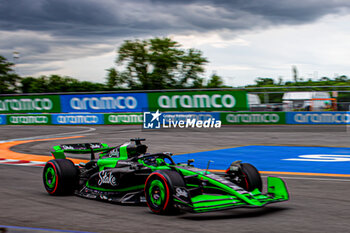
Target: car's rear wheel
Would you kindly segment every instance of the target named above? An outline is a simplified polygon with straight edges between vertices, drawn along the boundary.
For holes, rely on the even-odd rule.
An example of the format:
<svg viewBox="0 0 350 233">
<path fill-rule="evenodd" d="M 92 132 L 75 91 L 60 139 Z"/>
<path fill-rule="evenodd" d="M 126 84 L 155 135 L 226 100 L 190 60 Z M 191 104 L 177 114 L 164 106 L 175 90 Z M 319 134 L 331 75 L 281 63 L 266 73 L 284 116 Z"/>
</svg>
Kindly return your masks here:
<svg viewBox="0 0 350 233">
<path fill-rule="evenodd" d="M 177 212 L 173 202 L 172 195 L 173 195 L 175 186 L 178 187 L 184 187 L 185 183 L 182 176 L 178 172 L 174 171 L 165 170 L 163 171 L 157 171 L 150 174 L 146 181 L 145 186 L 145 196 L 147 204 L 150 209 L 153 213 L 160 214 L 167 214 Z"/>
<path fill-rule="evenodd" d="M 67 159 L 55 159 L 47 162 L 44 168 L 43 173 L 43 180 L 44 186 L 47 192 L 52 195 L 65 195 L 72 194 L 77 186 L 78 182 L 79 175 L 79 171 L 72 161 Z"/>
<path fill-rule="evenodd" d="M 239 185 L 243 188 L 248 191 L 252 191 L 256 189 L 257 189 L 260 191 L 262 191 L 263 186 L 261 176 L 258 170 L 252 165 L 248 163 L 243 163 L 239 166 L 241 166 L 241 170 L 242 174 Z"/>
</svg>

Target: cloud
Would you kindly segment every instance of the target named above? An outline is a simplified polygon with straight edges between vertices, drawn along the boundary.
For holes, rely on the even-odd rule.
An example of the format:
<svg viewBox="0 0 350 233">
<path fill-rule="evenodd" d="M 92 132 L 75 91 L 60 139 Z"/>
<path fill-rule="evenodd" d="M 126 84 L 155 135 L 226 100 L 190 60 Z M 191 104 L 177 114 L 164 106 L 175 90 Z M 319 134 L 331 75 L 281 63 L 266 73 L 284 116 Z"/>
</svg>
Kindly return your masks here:
<svg viewBox="0 0 350 233">
<path fill-rule="evenodd" d="M 2 2 L 0 6 L 0 26 L 3 30 L 10 31 L 23 30 L 47 32 L 58 37 L 77 36 L 108 37 L 122 37 L 136 35 L 145 33 L 150 34 L 149 30 L 164 31 L 170 32 L 174 30 L 198 30 L 203 31 L 223 29 L 239 30 L 271 25 L 290 23 L 306 23 L 317 19 L 327 14 L 336 13 L 349 8 L 350 2 L 346 0 L 331 1 L 327 0 L 304 0 L 303 2 L 291 0 L 278 1 L 274 0 L 247 0 L 225 1 L 221 0 L 205 1 L 163 1 L 131 0 L 127 1 L 117 0 L 101 0 L 97 1 L 91 0 L 12 0 Z"/>
<path fill-rule="evenodd" d="M 13 51 L 18 51 L 22 54 L 20 60 L 24 65 L 35 64 L 40 71 L 40 64 L 82 57 L 97 56 L 112 51 L 125 39 L 143 38 L 173 34 L 190 35 L 194 33 L 205 33 L 216 32 L 223 39 L 214 39 L 218 42 L 217 47 L 225 47 L 231 43 L 246 43 L 238 39 L 232 38 L 242 33 L 269 28 L 280 25 L 297 25 L 311 23 L 329 14 L 345 14 L 349 12 L 350 4 L 349 0 L 305 0 L 301 2 L 293 0 L 237 0 L 233 1 L 219 0 L 175 0 L 98 0 L 13 0 L 0 2 L 0 53 L 10 59 Z M 230 37 L 229 42 L 225 42 L 225 35 Z M 28 74 L 34 71 L 32 69 L 27 72 L 23 71 Z"/>
</svg>

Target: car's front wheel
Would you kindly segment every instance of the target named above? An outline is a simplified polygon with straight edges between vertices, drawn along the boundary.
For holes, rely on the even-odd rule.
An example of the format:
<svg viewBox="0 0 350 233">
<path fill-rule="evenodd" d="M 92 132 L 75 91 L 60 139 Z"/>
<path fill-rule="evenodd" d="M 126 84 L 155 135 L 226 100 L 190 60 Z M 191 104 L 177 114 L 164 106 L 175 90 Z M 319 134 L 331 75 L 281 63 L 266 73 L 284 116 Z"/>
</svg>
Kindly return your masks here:
<svg viewBox="0 0 350 233">
<path fill-rule="evenodd" d="M 262 191 L 263 186 L 261 176 L 258 170 L 252 165 L 248 163 L 243 163 L 239 166 L 241 166 L 241 171 L 242 175 L 240 180 L 240 184 L 239 185 L 243 188 L 248 191 L 252 191 L 256 189 L 257 189 L 260 191 Z"/>
<path fill-rule="evenodd" d="M 172 196 L 174 192 L 174 187 L 184 187 L 185 183 L 181 175 L 175 171 L 163 170 L 165 171 L 157 171 L 150 174 L 146 181 L 145 186 L 145 196 L 147 204 L 150 209 L 153 213 L 160 214 L 167 214 L 172 213 L 176 210 L 173 201 Z"/>
</svg>

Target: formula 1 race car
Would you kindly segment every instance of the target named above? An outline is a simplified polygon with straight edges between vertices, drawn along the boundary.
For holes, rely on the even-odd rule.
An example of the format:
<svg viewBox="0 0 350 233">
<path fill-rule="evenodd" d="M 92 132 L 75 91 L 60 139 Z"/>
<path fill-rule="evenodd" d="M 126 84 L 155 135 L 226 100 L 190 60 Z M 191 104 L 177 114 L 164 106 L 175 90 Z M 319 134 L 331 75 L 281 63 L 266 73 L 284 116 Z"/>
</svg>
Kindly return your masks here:
<svg viewBox="0 0 350 233">
<path fill-rule="evenodd" d="M 283 179 L 275 177 L 267 177 L 268 186 L 266 195 L 262 193 L 262 182 L 260 174 L 253 165 L 236 161 L 231 164 L 224 174 L 216 174 L 207 170 L 195 168 L 192 164 L 194 160 L 189 160 L 185 163 L 174 163 L 170 153 L 160 153 L 150 154 L 146 153 L 148 147 L 140 142 L 146 139 L 136 138 L 127 143 L 114 147 L 110 147 L 106 144 L 100 143 L 68 144 L 55 146 L 52 155 L 56 158 L 47 162 L 43 171 L 43 180 L 45 188 L 50 195 L 62 195 L 75 194 L 82 197 L 103 200 L 120 203 L 147 203 L 151 211 L 158 214 L 164 214 L 180 210 L 199 213 L 241 207 L 261 207 L 271 203 L 289 200 L 289 194 Z M 92 158 L 89 162 L 76 165 L 66 157 L 65 153 L 75 153 L 79 154 L 90 153 Z M 95 153 L 100 153 L 97 159 Z"/>
</svg>

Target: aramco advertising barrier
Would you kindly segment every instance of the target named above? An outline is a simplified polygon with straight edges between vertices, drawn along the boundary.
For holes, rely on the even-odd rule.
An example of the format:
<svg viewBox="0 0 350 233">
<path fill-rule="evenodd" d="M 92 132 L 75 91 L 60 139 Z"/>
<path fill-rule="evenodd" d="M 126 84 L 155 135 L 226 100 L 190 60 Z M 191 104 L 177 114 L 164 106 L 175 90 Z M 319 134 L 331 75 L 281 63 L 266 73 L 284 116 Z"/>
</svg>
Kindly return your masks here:
<svg viewBox="0 0 350 233">
<path fill-rule="evenodd" d="M 92 114 L 86 113 L 88 114 L 53 114 L 52 117 L 52 124 L 62 124 L 67 125 L 65 124 L 80 125 L 99 124 L 104 124 L 104 115 L 102 114 Z"/>
<path fill-rule="evenodd" d="M 289 124 L 349 124 L 350 122 L 350 112 L 287 112 L 286 123 Z"/>
<path fill-rule="evenodd" d="M 127 93 L 93 94 L 55 95 L 40 95 L 18 96 L 4 96 L 0 97 L 0 114 L 5 113 L 20 113 L 105 113 L 118 113 L 141 112 L 149 110 L 172 111 L 195 111 L 244 111 L 248 110 L 247 95 L 245 91 L 184 91 L 182 92 L 163 92 L 141 93 Z"/>
<path fill-rule="evenodd" d="M 49 114 L 12 114 L 6 116 L 7 118 L 7 124 L 10 125 L 48 125 L 52 124 L 51 118 L 53 116 Z"/>
<path fill-rule="evenodd" d="M 60 95 L 34 95 L 32 96 L 4 96 L 0 97 L 0 113 L 57 113 L 61 112 Z"/>
<path fill-rule="evenodd" d="M 143 122 L 143 114 L 141 113 L 114 113 L 112 114 L 104 114 L 104 118 L 105 124 L 120 124 L 124 125 L 131 124 L 142 124 Z"/>
<path fill-rule="evenodd" d="M 286 122 L 286 113 L 284 112 L 229 112 L 225 113 L 221 113 L 220 120 L 221 118 L 222 124 L 285 124 Z"/>
<path fill-rule="evenodd" d="M 148 109 L 147 94 L 143 93 L 120 93 L 118 94 L 97 94 L 75 95 L 62 95 L 60 96 L 62 107 L 62 112 L 91 112 L 95 113 L 110 112 L 141 112 L 145 109 Z"/>
<path fill-rule="evenodd" d="M 161 111 L 244 111 L 248 109 L 247 95 L 245 91 L 191 91 L 187 92 L 166 92 L 148 93 L 148 106 L 150 110 L 154 111 L 158 109 Z"/>
<path fill-rule="evenodd" d="M 185 112 L 187 113 L 181 112 L 165 112 L 167 113 L 162 113 L 162 118 L 165 122 L 174 121 L 184 120 L 185 121 L 188 119 L 193 119 L 206 120 L 210 118 L 216 119 L 219 120 L 220 118 L 220 113 L 204 112 L 199 113 L 197 112 L 191 112 L 193 113 Z M 113 114 L 104 114 L 105 118 L 105 124 L 143 124 L 143 117 L 144 117 L 143 113 L 117 113 Z"/>
<path fill-rule="evenodd" d="M 218 120 L 220 120 L 220 113 L 210 112 L 184 112 L 170 113 L 166 112 L 168 113 L 162 113 L 163 118 L 166 123 L 171 122 L 181 121 L 185 121 L 194 119 L 198 120 L 205 121 L 209 119 Z"/>
</svg>

